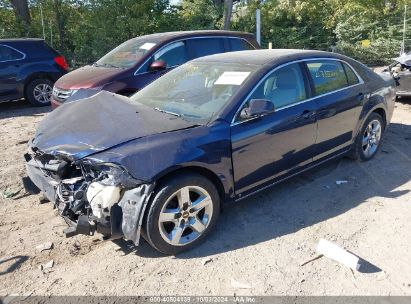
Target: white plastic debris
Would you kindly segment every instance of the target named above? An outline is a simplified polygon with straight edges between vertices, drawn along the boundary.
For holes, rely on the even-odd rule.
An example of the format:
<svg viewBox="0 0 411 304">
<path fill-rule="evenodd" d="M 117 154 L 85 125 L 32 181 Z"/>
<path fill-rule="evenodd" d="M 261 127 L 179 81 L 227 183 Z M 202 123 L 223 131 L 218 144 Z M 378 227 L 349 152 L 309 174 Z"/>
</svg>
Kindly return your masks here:
<svg viewBox="0 0 411 304">
<path fill-rule="evenodd" d="M 46 242 L 44 243 L 37 246 L 36 245 L 36 249 L 40 252 L 47 250 L 51 250 L 53 247 L 53 243 L 51 242 Z"/>
<path fill-rule="evenodd" d="M 251 286 L 247 284 L 240 282 L 232 278 L 231 279 L 231 285 L 233 288 L 240 289 L 251 289 Z"/>
<path fill-rule="evenodd" d="M 340 185 L 348 183 L 348 181 L 346 180 L 337 180 L 336 183 L 338 185 Z"/>
<path fill-rule="evenodd" d="M 350 253 L 342 248 L 324 239 L 320 239 L 316 249 L 318 253 L 323 255 L 340 263 L 354 270 L 358 270 L 360 266 L 359 261 L 359 257 L 355 256 L 355 255 Z"/>
<path fill-rule="evenodd" d="M 50 261 L 46 263 L 39 266 L 38 268 L 44 272 L 50 270 L 54 265 L 54 260 L 50 260 Z"/>
</svg>

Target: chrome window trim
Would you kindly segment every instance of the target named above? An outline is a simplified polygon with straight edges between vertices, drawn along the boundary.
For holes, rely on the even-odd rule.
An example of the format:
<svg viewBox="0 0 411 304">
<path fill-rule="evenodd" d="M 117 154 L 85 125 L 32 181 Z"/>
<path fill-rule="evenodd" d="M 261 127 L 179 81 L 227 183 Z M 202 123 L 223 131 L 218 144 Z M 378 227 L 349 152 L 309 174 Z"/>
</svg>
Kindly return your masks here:
<svg viewBox="0 0 411 304">
<path fill-rule="evenodd" d="M 358 83 L 329 92 L 325 93 L 305 99 L 301 101 L 275 109 L 275 112 L 279 111 L 307 102 L 344 90 L 354 87 L 358 85 L 364 84 L 363 80 L 356 70 L 347 62 L 343 60 L 335 58 L 324 58 L 315 58 L 301 59 L 285 63 L 278 66 L 265 75 L 254 87 L 241 104 L 235 114 L 231 122 L 231 126 L 233 126 L 256 119 L 256 117 L 251 118 L 243 121 L 235 121 L 236 118 L 244 105 L 248 100 L 260 84 L 268 78 L 273 73 L 279 69 L 292 64 L 297 63 L 311 61 L 329 60 L 338 61 L 347 64 L 353 71 L 357 77 L 359 81 Z M 348 79 L 347 82 L 348 85 Z"/>
<path fill-rule="evenodd" d="M 134 76 L 138 75 L 142 75 L 146 73 L 150 73 L 150 71 L 144 72 L 139 73 L 139 71 L 155 54 L 156 53 L 162 50 L 166 47 L 176 42 L 179 42 L 187 40 L 198 39 L 220 38 L 240 39 L 243 40 L 251 46 L 252 46 L 254 50 L 256 50 L 254 46 L 249 43 L 246 39 L 241 37 L 227 36 L 218 36 L 220 35 L 214 36 L 198 36 L 183 38 L 176 40 L 171 41 L 168 43 L 164 45 L 159 49 L 152 55 L 142 63 L 138 69 L 134 72 Z M 178 66 L 177 64 L 176 66 L 170 67 L 168 68 L 173 68 Z M 228 52 L 230 51 L 225 51 Z M 197 57 L 200 58 L 202 57 Z"/>
<path fill-rule="evenodd" d="M 3 46 L 13 50 L 21 54 L 23 57 L 18 59 L 6 60 L 0 60 L 0 62 L 7 62 L 20 60 L 24 60 L 26 58 L 26 54 L 13 47 L 3 44 L 0 44 L 0 46 Z"/>
</svg>

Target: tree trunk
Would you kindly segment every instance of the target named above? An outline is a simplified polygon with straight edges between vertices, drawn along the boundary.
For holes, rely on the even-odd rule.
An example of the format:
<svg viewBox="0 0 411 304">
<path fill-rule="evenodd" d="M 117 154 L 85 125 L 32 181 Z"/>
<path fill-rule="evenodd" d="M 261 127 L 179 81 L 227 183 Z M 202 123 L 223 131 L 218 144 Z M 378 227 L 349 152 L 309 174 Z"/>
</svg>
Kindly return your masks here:
<svg viewBox="0 0 411 304">
<path fill-rule="evenodd" d="M 26 34 L 28 34 L 28 29 L 30 25 L 31 21 L 31 18 L 29 9 L 28 4 L 28 0 L 10 0 L 12 6 L 16 17 L 17 22 L 22 22 L 24 26 Z"/>
<path fill-rule="evenodd" d="M 66 19 L 63 13 L 62 12 L 62 1 L 60 0 L 54 0 L 54 5 L 56 20 L 59 34 L 60 50 L 62 50 L 64 49 L 65 39 L 65 19 Z"/>
<path fill-rule="evenodd" d="M 229 30 L 230 26 L 231 19 L 233 6 L 233 0 L 225 0 L 225 8 L 224 25 L 224 30 Z"/>
</svg>

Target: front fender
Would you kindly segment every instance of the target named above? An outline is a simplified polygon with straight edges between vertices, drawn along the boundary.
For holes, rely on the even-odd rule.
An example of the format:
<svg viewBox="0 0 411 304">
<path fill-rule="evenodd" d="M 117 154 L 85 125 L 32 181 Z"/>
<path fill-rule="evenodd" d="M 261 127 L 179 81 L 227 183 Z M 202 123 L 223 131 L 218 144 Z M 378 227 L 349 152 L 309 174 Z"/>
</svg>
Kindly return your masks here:
<svg viewBox="0 0 411 304">
<path fill-rule="evenodd" d="M 132 176 L 148 183 L 153 183 L 166 174 L 178 169 L 190 167 L 197 167 L 210 171 L 219 178 L 224 187 L 225 193 L 233 193 L 233 182 L 231 156 L 231 148 L 229 132 L 229 125 L 225 122 L 220 122 L 210 126 L 200 126 L 171 132 L 167 132 L 137 139 L 87 157 L 91 161 L 98 161 L 115 163 L 122 166 L 127 169 Z"/>
</svg>

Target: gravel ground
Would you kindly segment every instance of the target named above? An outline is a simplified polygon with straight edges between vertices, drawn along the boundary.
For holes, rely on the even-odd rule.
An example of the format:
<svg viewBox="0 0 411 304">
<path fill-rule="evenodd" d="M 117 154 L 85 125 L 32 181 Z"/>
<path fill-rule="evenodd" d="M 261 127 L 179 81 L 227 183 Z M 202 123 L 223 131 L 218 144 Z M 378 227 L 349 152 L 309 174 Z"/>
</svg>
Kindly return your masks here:
<svg viewBox="0 0 411 304">
<path fill-rule="evenodd" d="M 22 102 L 0 104 L 0 295 L 20 294 L 47 295 L 274 295 L 411 295 L 411 106 L 410 101 L 397 102 L 392 124 L 386 134 L 381 152 L 372 162 L 360 163 L 345 159 L 332 162 L 246 200 L 226 207 L 216 228 L 204 244 L 189 252 L 173 257 L 161 256 L 144 243 L 137 249 L 125 241 L 102 241 L 99 236 L 64 238 L 62 231 L 67 225 L 57 215 L 51 204 L 38 204 L 39 196 L 27 196 L 22 189 L 21 177 L 25 175 L 22 156 L 38 122 L 49 112 L 49 108 L 33 108 Z M 301 267 L 304 262 L 316 257 L 315 248 L 320 238 L 328 239 L 358 255 L 364 260 L 361 272 L 354 272 L 324 256 Z M 53 249 L 40 252 L 35 247 L 46 242 L 53 242 Z M 52 260 L 54 264 L 52 268 L 41 270 L 41 266 Z M 346 180 L 347 184 L 337 185 L 336 180 Z"/>
</svg>

